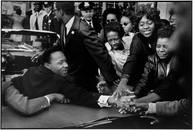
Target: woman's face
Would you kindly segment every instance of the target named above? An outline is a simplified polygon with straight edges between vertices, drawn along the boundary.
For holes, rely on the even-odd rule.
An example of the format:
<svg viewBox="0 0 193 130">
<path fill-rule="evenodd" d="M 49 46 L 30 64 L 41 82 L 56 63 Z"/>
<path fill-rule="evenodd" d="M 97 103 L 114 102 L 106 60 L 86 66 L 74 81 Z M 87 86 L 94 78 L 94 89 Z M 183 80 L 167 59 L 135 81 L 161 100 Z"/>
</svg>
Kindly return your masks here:
<svg viewBox="0 0 193 130">
<path fill-rule="evenodd" d="M 107 25 L 109 22 L 117 22 L 118 21 L 116 15 L 115 14 L 111 14 L 111 13 L 107 15 L 106 21 Z"/>
<path fill-rule="evenodd" d="M 157 55 L 158 55 L 160 59 L 166 59 L 168 56 L 168 44 L 169 38 L 158 38 L 156 48 Z"/>
<path fill-rule="evenodd" d="M 121 24 L 123 28 L 125 33 L 129 33 L 132 29 L 132 25 L 131 21 L 128 17 L 124 16 L 123 15 L 120 21 L 120 25 Z"/>
<path fill-rule="evenodd" d="M 139 23 L 138 28 L 139 28 L 139 32 L 145 37 L 150 37 L 152 34 L 155 28 L 155 23 L 151 20 L 146 18 L 148 17 L 144 16 L 143 16 Z"/>
<path fill-rule="evenodd" d="M 117 49 L 118 48 L 120 43 L 120 39 L 118 33 L 119 32 L 111 31 L 109 32 L 108 32 L 106 36 L 107 38 L 108 43 L 110 44 L 113 49 Z"/>
</svg>

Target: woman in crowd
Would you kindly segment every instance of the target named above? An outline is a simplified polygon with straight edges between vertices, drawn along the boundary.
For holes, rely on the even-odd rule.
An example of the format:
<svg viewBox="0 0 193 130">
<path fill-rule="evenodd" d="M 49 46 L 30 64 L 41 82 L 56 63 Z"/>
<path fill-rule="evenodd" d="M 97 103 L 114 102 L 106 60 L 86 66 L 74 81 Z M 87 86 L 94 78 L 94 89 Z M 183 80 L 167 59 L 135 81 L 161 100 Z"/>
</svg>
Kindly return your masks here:
<svg viewBox="0 0 193 130">
<path fill-rule="evenodd" d="M 122 40 L 125 42 L 124 47 L 125 49 L 129 50 L 130 48 L 131 43 L 134 35 L 134 27 L 133 29 L 134 25 L 134 18 L 133 14 L 130 13 L 132 12 L 124 12 L 121 17 L 120 22 L 120 23 L 122 26 L 124 30 L 124 37 L 123 35 Z"/>
<path fill-rule="evenodd" d="M 124 36 L 124 31 L 120 24 L 117 22 L 111 22 L 107 24 L 104 29 L 106 41 L 105 45 L 108 51 L 110 56 L 111 56 L 113 64 L 114 64 L 116 71 L 119 76 L 121 76 L 122 69 L 125 62 L 126 62 L 127 56 L 128 55 L 124 47 L 125 45 L 125 44 L 122 40 L 123 34 Z"/>
<path fill-rule="evenodd" d="M 100 33 L 99 36 L 101 39 L 101 40 L 105 42 L 104 33 L 104 29 L 105 25 L 109 23 L 110 22 L 119 22 L 120 18 L 120 14 L 121 15 L 118 9 L 114 8 L 108 8 L 110 9 L 106 9 L 103 14 L 102 17 L 102 28 Z"/>
<path fill-rule="evenodd" d="M 173 122 L 177 122 L 176 119 L 182 126 L 183 124 L 183 128 L 187 127 L 188 128 L 192 128 L 192 21 L 191 23 L 192 17 L 192 5 L 186 2 L 176 2 L 174 5 L 176 13 L 176 17 L 178 18 L 176 22 L 176 27 L 177 27 L 173 34 L 169 40 L 169 45 L 168 50 L 173 53 L 176 57 L 178 64 L 175 64 L 176 70 L 174 74 L 175 78 L 176 79 L 170 78 L 168 78 L 167 82 L 162 83 L 162 86 L 169 86 L 173 89 L 171 94 L 175 93 L 178 88 L 180 91 L 178 94 L 178 98 L 176 98 L 172 101 L 165 101 L 153 103 L 143 103 L 131 102 L 129 108 L 131 107 L 131 106 L 136 108 L 135 111 L 139 112 L 143 112 L 146 114 L 155 114 L 159 116 L 166 116 Z M 120 110 L 121 113 L 124 113 L 124 110 Z M 174 118 L 169 118 L 169 117 L 173 117 Z M 174 124 L 177 125 L 179 124 Z"/>
<path fill-rule="evenodd" d="M 116 71 L 117 75 L 120 76 L 121 76 L 123 66 L 126 61 L 128 55 L 128 51 L 124 48 L 125 44 L 122 39 L 123 35 L 124 35 L 124 31 L 120 23 L 118 22 L 111 22 L 107 24 L 106 24 L 104 28 L 105 38 L 105 39 L 107 42 L 105 44 L 106 47 L 110 56 L 111 56 L 112 62 Z M 102 93 L 108 94 L 112 94 L 115 89 L 116 88 L 112 87 L 114 89 L 109 89 L 103 77 L 101 75 L 100 81 L 97 86 L 99 92 Z"/>
<path fill-rule="evenodd" d="M 136 33 L 134 37 L 133 38 L 130 48 L 130 54 L 127 59 L 126 63 L 125 63 L 122 71 L 123 71 L 122 75 L 121 80 L 116 91 L 115 90 L 114 95 L 117 99 L 118 98 L 128 91 L 128 93 L 134 89 L 130 86 L 127 85 L 135 85 L 138 81 L 140 78 L 144 68 L 148 56 L 155 53 L 155 46 L 157 38 L 157 29 L 159 25 L 160 16 L 159 15 L 160 12 L 154 8 L 140 8 L 140 10 L 138 10 L 136 14 L 137 18 L 137 24 L 139 33 Z"/>
<path fill-rule="evenodd" d="M 22 23 L 25 17 L 20 15 L 22 14 L 22 12 L 20 8 L 16 9 L 14 14 L 13 14 L 11 18 L 13 21 L 12 29 L 23 29 Z M 11 35 L 11 37 L 14 41 L 18 41 L 18 42 L 22 40 L 22 36 L 20 35 Z"/>
<path fill-rule="evenodd" d="M 148 55 L 148 60 L 145 65 L 144 71 L 141 78 L 136 86 L 135 90 L 134 91 L 136 96 L 141 98 L 136 99 L 136 101 L 141 102 L 152 102 L 166 98 L 169 96 L 166 91 L 159 87 L 160 82 L 161 83 L 173 73 L 175 68 L 173 67 L 176 62 L 175 58 L 172 54 L 168 52 L 169 40 L 169 39 L 173 32 L 170 26 L 165 26 L 167 27 L 161 28 L 158 31 L 158 38 L 156 46 L 156 54 L 149 56 Z"/>
</svg>

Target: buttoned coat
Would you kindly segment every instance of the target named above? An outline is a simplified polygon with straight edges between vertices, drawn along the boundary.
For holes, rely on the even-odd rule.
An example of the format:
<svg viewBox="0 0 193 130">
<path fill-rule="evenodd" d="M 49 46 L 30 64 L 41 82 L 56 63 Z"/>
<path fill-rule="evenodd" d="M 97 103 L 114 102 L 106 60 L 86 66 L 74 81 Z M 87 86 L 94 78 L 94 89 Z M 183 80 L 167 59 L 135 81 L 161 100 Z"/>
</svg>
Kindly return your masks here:
<svg viewBox="0 0 193 130">
<path fill-rule="evenodd" d="M 62 23 L 61 32 L 61 40 L 60 44 L 63 49 L 65 54 L 66 54 L 69 65 L 69 74 L 74 78 L 76 83 L 90 91 L 97 91 L 96 87 L 97 81 L 96 77 L 98 73 L 98 69 L 99 67 L 106 81 L 110 84 L 112 84 L 118 77 L 113 66 L 112 62 L 107 50 L 102 42 L 101 42 L 93 28 L 90 27 L 86 22 L 81 20 L 79 17 L 75 16 L 75 19 L 73 24 L 69 32 L 66 37 L 66 41 L 64 45 L 63 39 L 64 35 L 64 26 Z"/>
</svg>

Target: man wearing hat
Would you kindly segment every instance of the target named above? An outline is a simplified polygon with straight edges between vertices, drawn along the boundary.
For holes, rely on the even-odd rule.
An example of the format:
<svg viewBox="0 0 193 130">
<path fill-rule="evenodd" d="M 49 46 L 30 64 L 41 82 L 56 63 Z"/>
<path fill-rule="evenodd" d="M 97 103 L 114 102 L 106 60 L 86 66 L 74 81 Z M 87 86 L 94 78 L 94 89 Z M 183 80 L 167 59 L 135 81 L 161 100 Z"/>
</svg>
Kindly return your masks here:
<svg viewBox="0 0 193 130">
<path fill-rule="evenodd" d="M 46 30 L 58 33 L 60 32 L 59 29 L 60 31 L 60 26 L 59 22 L 56 17 L 54 12 L 53 9 L 54 2 L 44 2 L 43 7 L 44 5 L 44 10 L 46 11 L 47 15 L 44 16 L 43 21 L 43 30 Z"/>
<path fill-rule="evenodd" d="M 101 29 L 101 27 L 100 23 L 94 16 L 94 3 L 92 2 L 82 2 L 79 4 L 79 8 L 81 12 L 82 17 L 80 18 L 89 24 L 92 28 L 94 28 L 97 33 L 99 33 Z"/>
<path fill-rule="evenodd" d="M 118 78 L 118 76 L 117 76 L 109 55 L 104 45 L 100 40 L 97 35 L 96 31 L 92 28 L 85 22 L 81 20 L 78 16 L 75 16 L 75 11 L 74 2 L 56 2 L 56 15 L 62 22 L 60 36 L 61 34 L 61 41 L 59 45 L 61 46 L 63 50 L 66 55 L 69 62 L 69 73 L 74 79 L 76 84 L 80 86 L 82 86 L 89 91 L 96 92 L 97 90 L 96 86 L 98 81 L 96 77 L 98 74 L 98 68 L 100 68 L 104 77 L 109 84 L 112 85 Z"/>
</svg>

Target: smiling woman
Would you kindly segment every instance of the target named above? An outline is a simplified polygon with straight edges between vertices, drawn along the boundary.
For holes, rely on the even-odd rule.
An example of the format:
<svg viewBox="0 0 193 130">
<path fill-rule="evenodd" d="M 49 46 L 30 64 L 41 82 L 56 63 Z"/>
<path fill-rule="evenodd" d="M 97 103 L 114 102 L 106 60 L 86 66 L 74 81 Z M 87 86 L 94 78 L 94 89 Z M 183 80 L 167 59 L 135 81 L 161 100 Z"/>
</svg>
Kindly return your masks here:
<svg viewBox="0 0 193 130">
<path fill-rule="evenodd" d="M 141 9 L 137 11 L 136 16 L 137 16 L 136 21 L 137 24 L 136 25 L 137 29 L 139 32 L 135 34 L 131 43 L 130 50 L 130 54 L 127 59 L 126 63 L 124 65 L 123 69 L 122 78 L 115 93 L 117 93 L 117 95 L 123 95 L 125 90 L 130 89 L 131 91 L 135 88 L 133 86 L 137 83 L 140 78 L 142 73 L 143 73 L 143 69 L 148 56 L 154 53 L 155 53 L 155 49 L 157 38 L 157 30 L 159 23 L 160 18 L 159 13 L 159 11 L 154 8 L 151 8 L 146 7 L 142 8 L 138 8 Z M 130 86 L 126 85 L 128 84 L 132 86 Z"/>
</svg>

